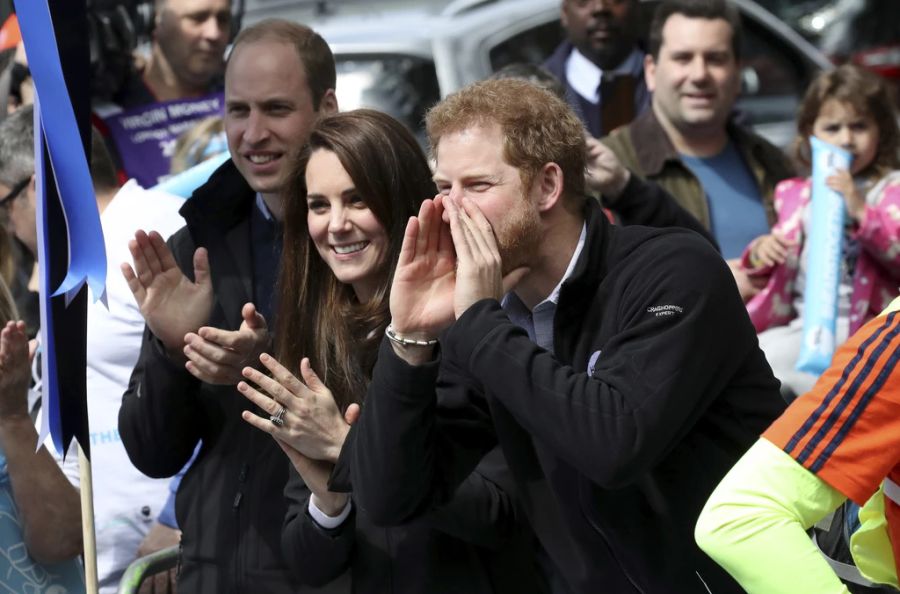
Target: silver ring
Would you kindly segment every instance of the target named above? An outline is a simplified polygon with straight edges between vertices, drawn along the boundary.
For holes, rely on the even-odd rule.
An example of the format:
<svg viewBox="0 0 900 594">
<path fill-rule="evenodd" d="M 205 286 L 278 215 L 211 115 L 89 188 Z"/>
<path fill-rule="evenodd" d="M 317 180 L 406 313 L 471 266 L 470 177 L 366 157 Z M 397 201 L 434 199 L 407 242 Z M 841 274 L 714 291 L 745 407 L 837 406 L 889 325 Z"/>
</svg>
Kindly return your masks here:
<svg viewBox="0 0 900 594">
<path fill-rule="evenodd" d="M 270 421 L 275 425 L 279 427 L 284 426 L 284 417 L 286 410 L 284 406 L 281 406 L 275 414 L 270 416 Z"/>
</svg>

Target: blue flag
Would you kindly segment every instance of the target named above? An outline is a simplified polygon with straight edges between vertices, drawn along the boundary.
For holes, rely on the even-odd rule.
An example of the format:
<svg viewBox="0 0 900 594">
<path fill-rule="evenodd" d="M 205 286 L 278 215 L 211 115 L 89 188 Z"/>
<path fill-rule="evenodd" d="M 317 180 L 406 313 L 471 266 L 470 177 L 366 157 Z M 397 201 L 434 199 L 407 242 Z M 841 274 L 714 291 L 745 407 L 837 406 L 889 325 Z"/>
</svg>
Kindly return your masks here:
<svg viewBox="0 0 900 594">
<path fill-rule="evenodd" d="M 38 256 L 40 267 L 41 332 L 43 387 L 43 423 L 41 439 L 49 432 L 58 451 L 64 455 L 72 438 L 76 438 L 88 456 L 89 452 L 85 379 L 87 285 L 96 299 L 105 299 L 106 258 L 101 226 L 86 156 L 90 138 L 90 73 L 85 0 L 14 0 L 36 93 L 35 112 L 35 168 L 38 208 Z"/>
</svg>

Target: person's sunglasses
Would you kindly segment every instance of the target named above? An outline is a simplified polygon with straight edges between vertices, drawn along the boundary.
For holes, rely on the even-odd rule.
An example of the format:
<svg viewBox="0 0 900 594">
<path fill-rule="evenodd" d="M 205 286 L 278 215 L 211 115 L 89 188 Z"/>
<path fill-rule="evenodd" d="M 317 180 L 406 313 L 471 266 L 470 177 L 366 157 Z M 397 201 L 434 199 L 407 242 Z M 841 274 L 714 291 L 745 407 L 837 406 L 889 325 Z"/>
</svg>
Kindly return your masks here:
<svg viewBox="0 0 900 594">
<path fill-rule="evenodd" d="M 12 189 L 4 196 L 0 200 L 0 208 L 6 208 L 25 188 L 30 182 L 31 178 L 29 177 L 22 180 L 14 185 Z"/>
</svg>

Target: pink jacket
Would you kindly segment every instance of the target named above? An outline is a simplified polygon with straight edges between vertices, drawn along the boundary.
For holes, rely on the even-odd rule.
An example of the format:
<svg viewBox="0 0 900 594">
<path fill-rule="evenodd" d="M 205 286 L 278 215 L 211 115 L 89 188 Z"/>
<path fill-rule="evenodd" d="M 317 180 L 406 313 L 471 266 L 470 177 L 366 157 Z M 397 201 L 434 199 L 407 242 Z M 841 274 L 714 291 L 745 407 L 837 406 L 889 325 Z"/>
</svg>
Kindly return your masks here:
<svg viewBox="0 0 900 594">
<path fill-rule="evenodd" d="M 852 281 L 850 324 L 851 334 L 868 320 L 877 315 L 900 293 L 900 176 L 895 173 L 883 188 L 876 188 L 880 195 L 873 202 L 868 199 L 864 214 L 854 234 L 861 246 Z M 810 179 L 793 178 L 782 182 L 775 189 L 774 204 L 778 219 L 772 230 L 782 232 L 788 240 L 796 243 L 789 248 L 785 264 L 757 268 L 751 267 L 749 246 L 743 253 L 742 264 L 750 276 L 769 277 L 765 288 L 747 303 L 748 312 L 758 332 L 774 326 L 786 324 L 797 316 L 793 307 L 794 287 L 799 268 L 804 238 L 803 216 L 811 200 Z"/>
</svg>

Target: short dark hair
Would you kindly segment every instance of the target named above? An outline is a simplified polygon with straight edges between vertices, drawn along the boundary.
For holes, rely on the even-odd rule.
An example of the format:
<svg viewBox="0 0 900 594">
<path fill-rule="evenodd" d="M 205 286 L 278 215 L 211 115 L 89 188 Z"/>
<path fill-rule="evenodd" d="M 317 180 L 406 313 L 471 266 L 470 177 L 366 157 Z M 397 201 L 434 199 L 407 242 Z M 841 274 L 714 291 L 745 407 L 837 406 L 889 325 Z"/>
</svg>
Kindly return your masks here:
<svg viewBox="0 0 900 594">
<path fill-rule="evenodd" d="M 241 44 L 267 40 L 277 40 L 293 45 L 296 49 L 304 69 L 307 82 L 311 95 L 314 110 L 318 110 L 322 99 L 327 91 L 336 87 L 336 71 L 334 58 L 329 46 L 321 36 L 309 27 L 293 22 L 281 19 L 265 19 L 241 31 L 234 41 L 229 59 Z"/>
<path fill-rule="evenodd" d="M 731 46 L 735 59 L 740 59 L 742 50 L 743 34 L 740 15 L 738 9 L 728 0 L 666 0 L 657 7 L 650 27 L 647 51 L 657 61 L 659 57 L 659 52 L 663 42 L 662 31 L 665 24 L 670 17 L 676 14 L 689 18 L 700 18 L 712 20 L 720 19 L 724 20 L 730 25 L 732 32 Z"/>
</svg>

